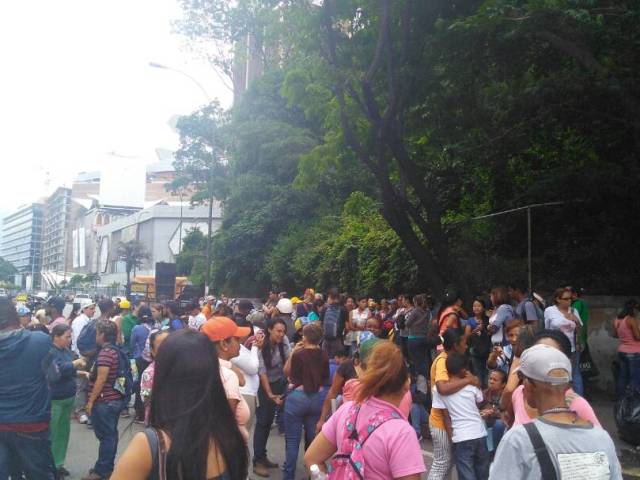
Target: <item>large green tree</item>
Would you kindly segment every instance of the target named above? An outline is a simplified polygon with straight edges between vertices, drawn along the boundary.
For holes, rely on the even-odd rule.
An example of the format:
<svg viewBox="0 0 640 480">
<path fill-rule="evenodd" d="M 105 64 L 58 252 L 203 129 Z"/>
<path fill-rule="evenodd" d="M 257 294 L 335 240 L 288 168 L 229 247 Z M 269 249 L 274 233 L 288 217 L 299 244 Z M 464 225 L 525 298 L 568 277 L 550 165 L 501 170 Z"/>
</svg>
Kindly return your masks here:
<svg viewBox="0 0 640 480">
<path fill-rule="evenodd" d="M 279 90 L 258 79 L 235 109 L 232 160 L 228 207 L 217 253 L 222 266 L 227 259 L 236 270 L 223 270 L 226 282 L 250 272 L 256 283 L 263 285 L 275 276 L 286 282 L 300 281 L 299 274 L 284 274 L 284 252 L 292 252 L 292 237 L 324 229 L 350 196 L 342 188 L 362 191 L 371 201 L 369 208 L 383 217 L 416 267 L 415 287 L 440 291 L 452 281 L 469 291 L 525 275 L 527 237 L 523 213 L 469 223 L 469 219 L 494 211 L 553 201 L 563 206 L 534 210 L 534 274 L 548 286 L 575 282 L 603 291 L 631 291 L 639 277 L 632 267 L 640 258 L 630 233 L 640 227 L 638 188 L 639 89 L 637 44 L 640 39 L 640 5 L 636 2 L 584 0 L 464 0 L 460 2 L 403 0 L 324 0 L 321 7 L 302 1 L 239 0 L 235 2 L 183 0 L 185 31 L 201 39 L 234 43 L 255 35 L 265 70 L 279 79 Z M 274 123 L 282 125 L 282 119 L 295 118 L 293 126 L 307 130 L 313 142 L 296 144 L 280 132 L 280 150 L 267 149 L 267 153 L 290 151 L 297 161 L 280 161 L 277 155 L 265 155 L 265 145 L 273 145 Z M 308 209 L 303 199 L 331 191 L 331 202 L 316 202 Z M 320 281 L 320 263 L 308 263 L 309 279 Z M 338 223 L 331 238 L 338 239 L 346 225 Z M 258 214 L 249 219 L 241 213 L 246 205 Z M 232 245 L 240 238 L 265 240 Z M 263 95 L 278 109 L 264 108 Z M 294 174 L 275 177 L 281 167 Z M 344 181 L 355 174 L 357 185 Z M 316 247 L 327 239 L 318 234 Z M 360 278 L 353 285 L 371 285 Z M 250 260 L 240 260 L 244 250 Z"/>
</svg>

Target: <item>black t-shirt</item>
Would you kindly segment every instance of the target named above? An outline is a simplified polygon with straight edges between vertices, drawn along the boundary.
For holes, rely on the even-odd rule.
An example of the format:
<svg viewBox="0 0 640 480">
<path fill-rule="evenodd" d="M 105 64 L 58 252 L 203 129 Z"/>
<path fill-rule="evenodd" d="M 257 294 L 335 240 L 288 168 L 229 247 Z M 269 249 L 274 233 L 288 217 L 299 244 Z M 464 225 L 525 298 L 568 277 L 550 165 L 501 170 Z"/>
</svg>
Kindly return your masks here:
<svg viewBox="0 0 640 480">
<path fill-rule="evenodd" d="M 351 359 L 344 362 L 337 368 L 337 372 L 347 381 L 351 379 L 357 378 L 357 373 L 352 359 Z"/>
</svg>

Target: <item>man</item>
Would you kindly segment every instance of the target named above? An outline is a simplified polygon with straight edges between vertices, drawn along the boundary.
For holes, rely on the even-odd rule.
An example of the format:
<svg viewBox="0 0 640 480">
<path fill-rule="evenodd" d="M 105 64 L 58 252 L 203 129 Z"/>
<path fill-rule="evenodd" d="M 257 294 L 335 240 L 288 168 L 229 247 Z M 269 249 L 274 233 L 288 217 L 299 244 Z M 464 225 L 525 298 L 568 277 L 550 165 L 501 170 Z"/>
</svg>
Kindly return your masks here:
<svg viewBox="0 0 640 480">
<path fill-rule="evenodd" d="M 89 388 L 90 392 L 86 406 L 86 412 L 90 415 L 95 434 L 100 443 L 98 457 L 93 469 L 81 480 L 99 480 L 108 479 L 113 470 L 118 442 L 118 419 L 124 406 L 123 395 L 113 388 L 118 374 L 119 362 L 119 354 L 115 345 L 118 333 L 116 324 L 110 320 L 102 318 L 96 323 L 96 343 L 100 349 L 94 366 L 91 372 Z"/>
<path fill-rule="evenodd" d="M 215 297 L 210 295 L 205 298 L 205 304 L 202 309 L 202 313 L 208 321 L 213 315 L 215 301 Z"/>
<path fill-rule="evenodd" d="M 78 339 L 82 331 L 92 320 L 95 314 L 96 305 L 91 299 L 82 299 L 80 306 L 80 315 L 74 319 L 71 326 L 72 330 L 72 350 L 79 356 L 81 355 L 78 346 Z M 80 423 L 85 424 L 89 423 L 89 418 L 84 409 L 86 404 L 88 380 L 83 376 L 76 379 L 77 386 L 76 399 L 74 407 L 75 411 L 75 416 Z"/>
<path fill-rule="evenodd" d="M 171 331 L 174 331 L 183 329 L 185 325 L 184 324 L 180 317 L 179 306 L 175 301 L 170 301 L 165 303 L 165 309 L 169 319 L 169 326 Z"/>
<path fill-rule="evenodd" d="M 63 324 L 68 325 L 68 321 L 63 315 L 63 311 L 66 304 L 65 300 L 61 297 L 55 296 L 50 298 L 47 302 L 47 314 L 52 320 L 47 326 L 50 332 L 57 324 Z"/>
<path fill-rule="evenodd" d="M 201 312 L 199 304 L 197 300 L 193 300 L 187 308 L 187 310 L 189 313 L 188 327 L 199 332 L 201 328 L 207 320 L 206 316 Z"/>
<path fill-rule="evenodd" d="M 202 330 L 215 345 L 220 365 L 220 374 L 231 409 L 234 413 L 240 430 L 246 442 L 249 438 L 247 427 L 251 414 L 248 404 L 240 392 L 240 388 L 245 382 L 241 371 L 230 362 L 240 354 L 240 339 L 250 336 L 251 328 L 237 326 L 233 320 L 225 317 L 215 317 L 206 322 Z"/>
<path fill-rule="evenodd" d="M 140 302 L 131 309 L 131 303 L 126 299 L 122 299 L 120 305 L 122 318 L 121 327 L 121 332 L 123 340 L 123 344 L 126 352 L 130 354 L 131 350 L 130 342 L 132 329 L 138 324 L 138 313 L 141 306 Z"/>
<path fill-rule="evenodd" d="M 581 297 L 580 291 L 581 289 L 570 286 L 567 287 L 571 294 L 572 300 L 571 306 L 577 310 L 582 323 L 578 339 L 580 347 L 580 351 L 584 351 L 585 347 L 587 347 L 589 315 L 589 309 L 587 304 Z"/>
<path fill-rule="evenodd" d="M 337 288 L 331 288 L 328 293 L 327 306 L 320 312 L 320 321 L 323 327 L 324 339 L 322 343 L 322 348 L 331 360 L 337 353 L 344 351 L 343 342 L 344 330 L 348 317 L 348 312 L 340 304 L 340 295 Z"/>
<path fill-rule="evenodd" d="M 532 479 L 575 478 L 622 479 L 621 471 L 614 444 L 607 432 L 581 419 L 566 406 L 565 393 L 570 386 L 572 369 L 570 359 L 559 350 L 547 345 L 536 345 L 522 352 L 518 374 L 524 383 L 524 396 L 528 405 L 540 412 L 540 416 L 531 423 L 514 427 L 502 438 L 490 471 L 490 479 Z"/>
<path fill-rule="evenodd" d="M 51 338 L 42 332 L 25 330 L 21 328 L 15 307 L 8 297 L 2 296 L 0 300 L 0 386 L 0 479 L 6 479 L 17 472 L 24 472 L 27 478 L 50 480 L 55 479 L 53 458 L 51 452 L 49 427 L 51 400 L 48 386 L 42 364 L 52 346 Z"/>
<path fill-rule="evenodd" d="M 238 326 L 243 327 L 251 327 L 251 323 L 246 319 L 250 312 L 254 309 L 252 302 L 246 299 L 240 299 L 236 306 L 236 311 L 233 316 L 233 319 Z"/>
<path fill-rule="evenodd" d="M 530 298 L 525 288 L 521 284 L 513 283 L 508 288 L 508 292 L 511 299 L 516 302 L 515 312 L 518 317 L 522 319 L 526 323 L 538 327 L 543 319 L 539 313 L 536 305 Z"/>
</svg>

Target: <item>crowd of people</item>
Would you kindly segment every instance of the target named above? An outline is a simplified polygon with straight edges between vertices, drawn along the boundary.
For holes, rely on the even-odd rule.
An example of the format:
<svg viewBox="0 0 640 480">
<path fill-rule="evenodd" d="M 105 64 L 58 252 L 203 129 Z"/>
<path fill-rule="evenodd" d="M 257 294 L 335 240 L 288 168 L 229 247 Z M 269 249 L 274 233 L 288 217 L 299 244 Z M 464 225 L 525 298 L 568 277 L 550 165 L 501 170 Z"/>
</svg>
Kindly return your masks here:
<svg viewBox="0 0 640 480">
<path fill-rule="evenodd" d="M 38 319 L 7 297 L 0 297 L 0 478 L 61 478 L 69 474 L 65 467 L 72 417 L 93 429 L 99 445 L 96 463 L 82 480 L 166 479 L 243 479 L 250 475 L 295 479 L 300 445 L 304 438 L 304 462 L 314 478 L 419 479 L 426 471 L 430 480 L 447 478 L 455 464 L 459 479 L 516 478 L 582 478 L 622 478 L 613 443 L 584 395 L 584 383 L 580 373 L 580 354 L 587 351 L 588 307 L 572 287 L 557 288 L 548 306 L 543 298 L 518 285 L 494 287 L 486 297 L 475 297 L 466 310 L 463 299 L 450 291 L 440 303 L 424 293 L 380 300 L 346 295 L 333 288 L 324 295 L 307 288 L 299 298 L 273 291 L 263 302 L 209 296 L 182 308 L 174 301 L 159 303 L 83 299 L 64 317 L 65 299 L 53 296 Z M 640 334 L 637 321 L 639 302 L 629 301 L 613 324 L 614 334 L 620 338 L 618 393 L 640 385 Z M 116 463 L 119 418 L 129 416 L 143 426 Z M 277 433 L 284 436 L 285 456 L 282 467 L 267 451 L 268 438 Z M 420 440 L 431 438 L 433 461 L 427 470 Z"/>
</svg>

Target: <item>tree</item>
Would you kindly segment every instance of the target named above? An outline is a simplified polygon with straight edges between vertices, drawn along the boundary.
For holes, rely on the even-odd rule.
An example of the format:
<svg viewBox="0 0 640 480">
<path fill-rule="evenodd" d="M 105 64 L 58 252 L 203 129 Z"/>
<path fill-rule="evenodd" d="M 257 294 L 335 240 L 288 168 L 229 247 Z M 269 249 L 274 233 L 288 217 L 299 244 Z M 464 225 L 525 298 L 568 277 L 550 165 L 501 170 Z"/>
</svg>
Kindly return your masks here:
<svg viewBox="0 0 640 480">
<path fill-rule="evenodd" d="M 194 227 L 186 232 L 183 241 L 181 252 L 176 257 L 176 268 L 177 274 L 187 276 L 193 285 L 203 287 L 205 282 L 206 266 L 205 250 L 206 246 L 206 238 L 200 229 Z"/>
<path fill-rule="evenodd" d="M 131 272 L 141 267 L 145 260 L 149 259 L 149 255 L 146 250 L 143 244 L 136 240 L 131 240 L 119 243 L 117 249 L 117 256 L 118 260 L 125 262 L 126 280 L 126 296 L 129 296 L 131 292 Z"/>
</svg>

